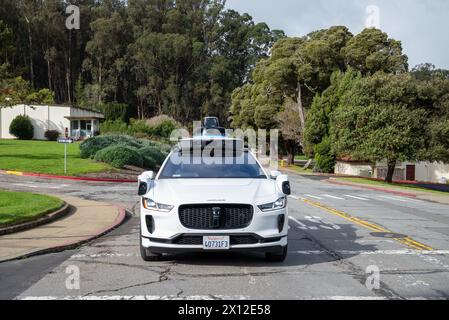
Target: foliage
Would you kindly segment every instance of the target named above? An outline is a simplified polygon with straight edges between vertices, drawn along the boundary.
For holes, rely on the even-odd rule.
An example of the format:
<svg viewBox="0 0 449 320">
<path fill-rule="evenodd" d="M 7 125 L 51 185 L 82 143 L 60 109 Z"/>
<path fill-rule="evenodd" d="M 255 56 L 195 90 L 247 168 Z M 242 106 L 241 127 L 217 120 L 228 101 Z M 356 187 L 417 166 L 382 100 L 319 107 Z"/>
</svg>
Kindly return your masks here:
<svg viewBox="0 0 449 320">
<path fill-rule="evenodd" d="M 156 167 L 161 165 L 172 148 L 168 145 L 154 141 L 141 139 L 137 139 L 131 136 L 123 135 L 105 135 L 91 138 L 83 142 L 80 147 L 82 158 L 94 158 L 99 161 L 103 161 L 116 167 L 123 167 L 123 165 L 134 165 L 151 169 L 156 169 Z M 129 159 L 121 155 L 121 153 L 124 149 L 119 149 L 108 150 L 119 146 L 130 148 L 134 150 L 132 157 Z M 114 164 L 112 158 L 114 155 L 118 155 L 118 159 Z M 136 160 L 135 153 L 139 154 L 140 162 Z M 104 151 L 106 148 L 108 151 Z"/>
<path fill-rule="evenodd" d="M 374 28 L 364 30 L 353 38 L 347 42 L 347 46 L 343 48 L 342 53 L 348 66 L 349 66 L 361 72 L 365 75 L 371 75 L 379 71 L 387 73 L 407 72 L 408 68 L 408 57 L 402 53 L 402 47 L 401 42 L 393 39 L 389 39 L 387 34 Z"/>
<path fill-rule="evenodd" d="M 97 152 L 112 145 L 122 144 L 128 146 L 132 147 L 137 148 L 141 147 L 141 144 L 137 140 L 130 136 L 124 135 L 104 135 L 100 136 L 94 137 L 88 139 L 81 143 L 80 148 L 80 154 L 82 159 L 90 158 L 94 158 Z"/>
<path fill-rule="evenodd" d="M 32 90 L 27 82 L 21 77 L 16 77 L 14 78 L 0 78 L 0 107 L 10 107 L 19 104 L 52 104 L 54 101 L 54 95 L 50 90 L 46 89 L 42 89 L 38 91 Z"/>
<path fill-rule="evenodd" d="M 128 124 L 123 121 L 119 119 L 117 120 L 109 120 L 105 121 L 100 124 L 100 130 L 101 134 L 127 134 L 130 132 Z"/>
<path fill-rule="evenodd" d="M 316 160 L 315 170 L 320 172 L 327 173 L 333 173 L 335 166 L 335 157 L 332 152 L 331 146 L 331 142 L 329 137 L 325 137 L 320 143 L 315 146 L 315 162 Z"/>
<path fill-rule="evenodd" d="M 9 133 L 14 136 L 20 140 L 29 140 L 33 139 L 34 133 L 34 128 L 29 117 L 27 116 L 20 115 L 13 119 L 13 120 L 10 125 L 9 129 Z"/>
<path fill-rule="evenodd" d="M 350 68 L 347 72 L 336 71 L 331 77 L 331 85 L 320 95 L 316 95 L 313 100 L 311 107 L 307 115 L 307 119 L 304 134 L 304 151 L 310 156 L 312 156 L 315 145 L 319 144 L 325 137 L 329 135 L 330 123 L 331 114 L 338 106 L 342 97 L 352 86 L 356 82 L 361 78 L 360 73 Z"/>
<path fill-rule="evenodd" d="M 95 158 L 96 161 L 104 162 L 109 164 L 116 168 L 122 168 L 126 165 L 130 165 L 139 167 L 143 167 L 143 160 L 142 156 L 138 153 L 137 149 L 126 145 L 118 144 L 120 145 L 112 145 L 101 150 L 96 153 Z"/>
<path fill-rule="evenodd" d="M 72 33 L 63 28 L 67 17 L 65 13 L 67 2 L 62 0 L 46 1 L 29 0 L 23 1 L 3 0 L 0 10 L 0 67 L 9 64 L 10 78 L 23 77 L 30 87 L 38 91 L 44 87 L 53 92 L 56 103 L 74 104 L 91 109 L 99 104 L 114 102 L 131 106 L 126 117 L 143 119 L 166 113 L 184 124 L 208 114 L 219 116 L 224 124 L 227 119 L 227 112 L 232 91 L 249 79 L 251 70 L 260 59 L 268 57 L 270 48 L 275 41 L 285 36 L 281 30 L 272 30 L 264 23 L 255 23 L 250 15 L 225 8 L 225 0 L 129 0 L 84 0 L 73 3 L 79 7 L 82 25 L 88 26 Z M 106 117 L 112 121 L 120 117 L 115 117 Z"/>
<path fill-rule="evenodd" d="M 55 130 L 46 130 L 44 134 L 45 138 L 50 141 L 57 141 L 59 137 L 62 134 L 59 131 Z"/>
<path fill-rule="evenodd" d="M 124 122 L 128 121 L 127 120 L 128 110 L 129 105 L 122 103 L 113 102 L 111 103 L 103 103 L 98 105 L 97 108 L 104 114 L 106 121 L 113 121 L 120 120 Z"/>
<path fill-rule="evenodd" d="M 389 172 L 387 179 L 391 181 L 396 161 L 413 161 L 421 159 L 422 151 L 426 145 L 425 133 L 428 122 L 428 113 L 422 106 L 422 102 L 417 94 L 417 84 L 409 74 L 393 74 L 377 73 L 373 76 L 361 79 L 343 95 L 339 105 L 332 115 L 331 128 L 331 140 L 334 153 L 339 157 L 349 156 L 354 160 L 387 161 Z"/>
</svg>

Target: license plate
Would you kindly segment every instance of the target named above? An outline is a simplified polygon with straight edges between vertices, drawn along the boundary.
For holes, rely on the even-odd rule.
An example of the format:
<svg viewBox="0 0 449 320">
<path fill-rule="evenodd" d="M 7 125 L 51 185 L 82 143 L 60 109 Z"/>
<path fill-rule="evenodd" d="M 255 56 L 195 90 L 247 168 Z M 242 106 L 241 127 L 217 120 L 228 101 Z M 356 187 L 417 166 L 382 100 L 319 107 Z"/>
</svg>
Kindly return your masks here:
<svg viewBox="0 0 449 320">
<path fill-rule="evenodd" d="M 204 236 L 203 239 L 203 249 L 210 250 L 228 250 L 230 247 L 230 237 L 228 236 Z"/>
</svg>

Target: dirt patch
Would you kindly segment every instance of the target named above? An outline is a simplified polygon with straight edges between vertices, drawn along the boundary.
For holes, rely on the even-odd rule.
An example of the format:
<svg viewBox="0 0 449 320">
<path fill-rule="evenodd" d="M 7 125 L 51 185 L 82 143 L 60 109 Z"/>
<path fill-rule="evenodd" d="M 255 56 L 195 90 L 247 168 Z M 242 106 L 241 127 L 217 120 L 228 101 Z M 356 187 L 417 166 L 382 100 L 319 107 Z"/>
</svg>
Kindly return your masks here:
<svg viewBox="0 0 449 320">
<path fill-rule="evenodd" d="M 143 173 L 141 172 L 147 171 L 147 169 L 131 166 L 126 166 L 122 169 L 118 169 L 113 171 L 86 174 L 82 175 L 82 177 L 91 178 L 103 179 L 124 180 L 136 180 L 137 182 L 138 176 Z"/>
</svg>

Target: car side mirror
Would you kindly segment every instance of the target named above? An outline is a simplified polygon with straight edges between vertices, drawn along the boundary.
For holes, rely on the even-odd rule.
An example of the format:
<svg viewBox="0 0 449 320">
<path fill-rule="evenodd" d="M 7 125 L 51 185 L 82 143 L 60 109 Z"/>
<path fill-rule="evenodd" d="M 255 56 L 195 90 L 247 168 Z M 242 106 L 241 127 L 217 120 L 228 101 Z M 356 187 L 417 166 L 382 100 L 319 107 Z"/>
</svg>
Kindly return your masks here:
<svg viewBox="0 0 449 320">
<path fill-rule="evenodd" d="M 138 195 L 141 196 L 145 195 L 148 191 L 148 188 L 151 182 L 155 177 L 155 175 L 153 171 L 149 171 L 141 174 L 138 178 L 139 183 L 138 190 Z"/>
<path fill-rule="evenodd" d="M 148 191 L 148 184 L 145 182 L 139 182 L 138 195 L 141 196 L 145 195 Z"/>
<path fill-rule="evenodd" d="M 286 195 L 291 195 L 291 188 L 289 180 L 287 175 L 279 175 L 276 179 L 276 183 L 279 189 L 280 190 Z"/>
<path fill-rule="evenodd" d="M 282 175 L 283 174 L 279 171 L 271 171 L 270 174 L 271 178 L 276 180 L 278 177 Z"/>
</svg>

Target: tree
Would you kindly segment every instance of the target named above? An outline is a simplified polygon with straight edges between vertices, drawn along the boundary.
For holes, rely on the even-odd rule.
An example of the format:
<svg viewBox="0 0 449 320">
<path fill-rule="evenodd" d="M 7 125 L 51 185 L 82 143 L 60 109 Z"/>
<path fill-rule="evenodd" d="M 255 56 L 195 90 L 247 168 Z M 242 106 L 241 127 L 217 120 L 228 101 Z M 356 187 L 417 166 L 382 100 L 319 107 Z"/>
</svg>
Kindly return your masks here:
<svg viewBox="0 0 449 320">
<path fill-rule="evenodd" d="M 350 69 L 344 73 L 340 71 L 336 71 L 331 77 L 331 85 L 320 95 L 316 95 L 313 100 L 313 102 L 307 115 L 307 119 L 304 134 L 304 152 L 310 156 L 313 156 L 315 147 L 316 145 L 320 144 L 325 137 L 329 136 L 330 132 L 330 121 L 332 113 L 338 106 L 343 95 L 361 78 L 361 73 L 352 69 Z"/>
<path fill-rule="evenodd" d="M 235 92 L 231 109 L 234 127 L 238 125 L 249 126 L 254 119 L 254 124 L 259 128 L 269 129 L 279 124 L 275 121 L 277 114 L 285 110 L 287 104 L 293 101 L 296 106 L 298 132 L 299 130 L 303 136 L 306 122 L 306 115 L 314 96 L 319 94 L 329 86 L 331 74 L 344 66 L 344 60 L 340 53 L 352 35 L 346 27 L 333 27 L 329 29 L 316 31 L 302 38 L 283 38 L 276 42 L 271 51 L 271 55 L 268 59 L 262 60 L 257 64 L 252 77 L 254 83 L 244 87 L 246 92 L 252 92 L 251 95 Z M 244 98 L 243 102 L 235 101 Z M 302 138 L 300 144 L 304 146 Z M 288 147 L 291 152 L 294 148 Z"/>
<path fill-rule="evenodd" d="M 346 65 L 360 71 L 365 75 L 372 75 L 378 71 L 382 71 L 386 73 L 391 73 L 406 72 L 408 69 L 408 57 L 402 53 L 402 45 L 400 41 L 388 38 L 388 35 L 380 30 L 373 28 L 365 29 L 359 34 L 352 38 L 342 50 Z"/>
<path fill-rule="evenodd" d="M 418 96 L 416 81 L 408 74 L 386 74 L 381 72 L 369 77 L 359 79 L 356 84 L 344 94 L 338 106 L 332 115 L 330 132 L 333 151 L 338 157 L 349 157 L 354 160 L 386 161 L 388 168 L 386 181 L 391 183 L 397 161 L 410 161 L 421 160 L 422 150 L 426 148 L 426 138 L 424 133 L 428 124 L 428 113 L 422 106 Z"/>
</svg>

